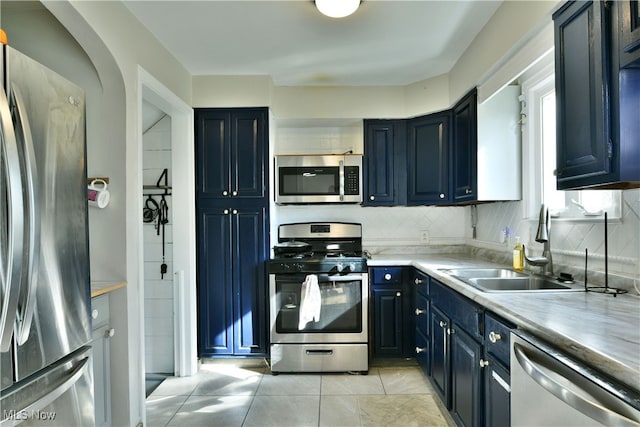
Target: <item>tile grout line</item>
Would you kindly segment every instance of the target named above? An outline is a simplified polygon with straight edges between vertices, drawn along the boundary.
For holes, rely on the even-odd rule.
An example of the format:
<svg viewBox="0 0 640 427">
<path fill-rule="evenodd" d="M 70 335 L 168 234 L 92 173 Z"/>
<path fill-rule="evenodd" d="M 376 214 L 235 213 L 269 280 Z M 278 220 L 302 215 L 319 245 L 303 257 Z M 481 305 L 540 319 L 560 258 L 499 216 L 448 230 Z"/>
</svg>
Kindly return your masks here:
<svg viewBox="0 0 640 427">
<path fill-rule="evenodd" d="M 240 425 L 241 427 L 245 425 L 247 421 L 248 415 L 251 410 L 252 406 L 254 402 L 261 384 L 265 375 L 266 375 L 266 370 L 268 369 L 264 369 L 260 374 L 260 380 L 257 385 L 254 392 L 251 397 L 251 400 L 248 406 L 247 405 L 247 410 Z"/>
</svg>

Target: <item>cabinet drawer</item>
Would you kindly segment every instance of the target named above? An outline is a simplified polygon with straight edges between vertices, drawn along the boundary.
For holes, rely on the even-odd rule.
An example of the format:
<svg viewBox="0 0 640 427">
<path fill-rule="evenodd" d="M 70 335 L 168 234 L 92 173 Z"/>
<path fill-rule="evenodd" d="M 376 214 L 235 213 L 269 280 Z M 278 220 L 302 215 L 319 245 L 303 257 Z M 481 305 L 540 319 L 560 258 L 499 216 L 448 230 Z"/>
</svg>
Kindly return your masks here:
<svg viewBox="0 0 640 427">
<path fill-rule="evenodd" d="M 430 296 L 432 305 L 437 307 L 444 313 L 449 316 L 451 321 L 456 323 L 475 339 L 481 341 L 483 337 L 483 325 L 484 313 L 482 308 L 432 278 L 430 285 Z"/>
<path fill-rule="evenodd" d="M 510 367 L 510 325 L 505 321 L 501 319 L 492 313 L 485 313 L 485 347 L 488 353 L 494 356 L 507 367 Z"/>
<path fill-rule="evenodd" d="M 429 285 L 430 277 L 427 275 L 422 273 L 417 270 L 413 270 L 412 284 L 415 288 L 417 293 L 427 297 L 429 296 Z"/>
<path fill-rule="evenodd" d="M 415 308 L 414 312 L 415 318 L 416 329 L 425 336 L 429 336 L 429 320 L 430 316 L 429 311 L 429 301 L 423 294 L 416 294 Z"/>
<path fill-rule="evenodd" d="M 429 358 L 430 351 L 429 348 L 429 338 L 418 330 L 416 332 L 415 352 L 415 356 L 416 360 L 423 371 L 425 375 L 429 375 L 429 365 L 430 367 Z"/>
<path fill-rule="evenodd" d="M 372 269 L 373 284 L 400 284 L 402 281 L 402 277 L 403 267 L 377 267 Z"/>
<path fill-rule="evenodd" d="M 108 324 L 109 320 L 109 294 L 104 294 L 91 299 L 91 306 L 92 329 L 94 330 Z"/>
</svg>

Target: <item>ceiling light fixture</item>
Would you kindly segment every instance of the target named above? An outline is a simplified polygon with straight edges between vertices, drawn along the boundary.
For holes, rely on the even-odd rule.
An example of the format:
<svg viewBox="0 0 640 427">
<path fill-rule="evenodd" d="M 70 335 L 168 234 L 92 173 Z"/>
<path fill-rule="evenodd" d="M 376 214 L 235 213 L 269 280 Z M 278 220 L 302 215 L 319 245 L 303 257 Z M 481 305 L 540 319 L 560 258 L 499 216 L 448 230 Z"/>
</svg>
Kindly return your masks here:
<svg viewBox="0 0 640 427">
<path fill-rule="evenodd" d="M 361 0 L 315 0 L 316 7 L 321 13 L 329 17 L 336 18 L 340 18 L 348 16 L 354 13 L 358 8 L 360 4 Z"/>
</svg>

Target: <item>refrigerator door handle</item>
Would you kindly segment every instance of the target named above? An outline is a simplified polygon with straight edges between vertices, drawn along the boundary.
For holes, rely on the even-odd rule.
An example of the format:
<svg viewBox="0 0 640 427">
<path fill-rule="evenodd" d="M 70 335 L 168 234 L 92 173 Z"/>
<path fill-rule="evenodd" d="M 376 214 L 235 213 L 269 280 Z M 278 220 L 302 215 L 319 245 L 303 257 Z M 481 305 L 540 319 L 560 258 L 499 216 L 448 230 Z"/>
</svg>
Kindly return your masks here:
<svg viewBox="0 0 640 427">
<path fill-rule="evenodd" d="M 21 93 L 18 87 L 12 84 L 9 101 L 15 108 L 14 120 L 18 145 L 23 147 L 23 168 L 26 200 L 25 201 L 28 238 L 26 269 L 22 270 L 23 280 L 27 287 L 23 300 L 19 302 L 16 323 L 16 338 L 18 346 L 24 344 L 29 337 L 35 306 L 35 297 L 38 280 L 40 245 L 40 211 L 37 187 L 38 180 L 34 146 L 28 118 Z"/>
<path fill-rule="evenodd" d="M 24 221 L 24 206 L 23 195 L 21 186 L 20 159 L 8 102 L 4 89 L 0 87 L 0 125 L 2 132 L 2 155 L 7 165 L 6 170 L 7 191 L 8 207 L 6 211 L 8 215 L 8 231 L 6 247 L 6 253 L 7 259 L 1 259 L 2 265 L 2 281 L 1 286 L 2 306 L 0 312 L 0 352 L 6 352 L 10 349 L 17 310 L 22 275 L 21 271 L 23 264 Z"/>
<path fill-rule="evenodd" d="M 89 363 L 91 359 L 90 357 L 84 357 L 79 363 L 70 373 L 67 378 L 53 389 L 34 402 L 23 408 L 16 409 L 16 413 L 27 413 L 29 414 L 38 412 L 52 403 L 74 386 L 92 365 Z M 14 420 L 9 419 L 0 422 L 0 426 L 9 425 L 14 425 Z"/>
</svg>

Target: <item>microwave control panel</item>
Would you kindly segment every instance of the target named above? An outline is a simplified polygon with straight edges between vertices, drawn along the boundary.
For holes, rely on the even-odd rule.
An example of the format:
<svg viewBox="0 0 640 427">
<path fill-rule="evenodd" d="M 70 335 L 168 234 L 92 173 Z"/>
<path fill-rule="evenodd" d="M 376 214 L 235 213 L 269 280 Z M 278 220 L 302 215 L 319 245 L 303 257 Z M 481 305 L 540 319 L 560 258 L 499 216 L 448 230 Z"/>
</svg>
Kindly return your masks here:
<svg viewBox="0 0 640 427">
<path fill-rule="evenodd" d="M 359 166 L 344 166 L 345 181 L 344 188 L 345 195 L 356 195 L 360 193 L 359 182 L 360 178 L 359 173 Z"/>
</svg>

